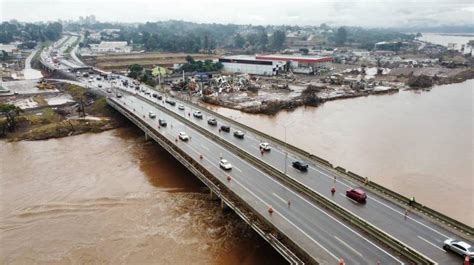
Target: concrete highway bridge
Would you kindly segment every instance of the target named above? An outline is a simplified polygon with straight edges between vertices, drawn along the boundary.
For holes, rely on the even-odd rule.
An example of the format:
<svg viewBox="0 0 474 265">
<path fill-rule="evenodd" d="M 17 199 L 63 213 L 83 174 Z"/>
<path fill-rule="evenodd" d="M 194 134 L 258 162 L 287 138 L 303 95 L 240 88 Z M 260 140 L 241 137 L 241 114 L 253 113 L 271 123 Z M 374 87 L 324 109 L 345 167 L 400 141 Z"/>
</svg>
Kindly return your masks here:
<svg viewBox="0 0 474 265">
<path fill-rule="evenodd" d="M 220 199 L 223 207 L 229 207 L 292 264 L 339 264 L 342 258 L 346 264 L 463 264 L 463 258 L 443 249 L 443 241 L 451 237 L 473 242 L 473 228 L 461 223 L 340 167 L 335 167 L 327 161 L 193 103 L 176 99 L 165 95 L 160 100 L 157 92 L 143 85 L 137 88 L 123 85 L 120 80 L 129 78 L 121 76 L 119 80 L 89 80 L 81 78 L 77 80 L 85 86 L 107 96 L 107 103 L 144 131 L 146 137 L 157 142 L 195 175 L 209 188 L 211 196 Z M 352 187 L 361 187 L 367 192 L 367 203 L 360 203 L 346 197 L 345 190 Z M 309 166 L 305 173 L 292 167 L 292 161 L 305 160 Z M 232 170 L 225 170 L 219 166 L 220 159 L 227 159 L 232 165 Z M 271 151 L 262 153 L 259 144 L 265 142 L 270 144 Z M 235 130 L 244 132 L 243 140 L 234 136 Z M 218 125 L 211 125 L 206 121 L 211 117 L 216 119 Z M 223 125 L 230 126 L 230 133 L 219 129 Z M 183 132 L 188 136 L 188 141 L 178 136 Z M 198 111 L 202 114 L 201 118 L 192 115 Z M 159 123 L 166 120 L 166 125 Z M 332 187 L 337 191 L 330 192 Z"/>
</svg>

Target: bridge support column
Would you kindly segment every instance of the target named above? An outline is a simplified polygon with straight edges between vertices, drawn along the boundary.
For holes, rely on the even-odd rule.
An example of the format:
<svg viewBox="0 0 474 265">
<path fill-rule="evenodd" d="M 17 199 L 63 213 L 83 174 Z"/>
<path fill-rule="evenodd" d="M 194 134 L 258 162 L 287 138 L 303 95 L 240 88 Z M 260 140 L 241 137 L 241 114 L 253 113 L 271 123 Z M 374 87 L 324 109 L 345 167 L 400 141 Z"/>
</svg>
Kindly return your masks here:
<svg viewBox="0 0 474 265">
<path fill-rule="evenodd" d="M 221 209 L 224 210 L 228 209 L 229 208 L 227 204 L 222 200 L 221 201 Z"/>
<path fill-rule="evenodd" d="M 217 199 L 218 197 L 217 198 L 216 194 L 213 194 L 215 193 L 211 190 L 213 189 L 210 189 L 210 199 L 213 200 Z"/>
<path fill-rule="evenodd" d="M 145 131 L 145 140 L 148 141 L 150 137 L 149 137 L 147 133 Z"/>
</svg>

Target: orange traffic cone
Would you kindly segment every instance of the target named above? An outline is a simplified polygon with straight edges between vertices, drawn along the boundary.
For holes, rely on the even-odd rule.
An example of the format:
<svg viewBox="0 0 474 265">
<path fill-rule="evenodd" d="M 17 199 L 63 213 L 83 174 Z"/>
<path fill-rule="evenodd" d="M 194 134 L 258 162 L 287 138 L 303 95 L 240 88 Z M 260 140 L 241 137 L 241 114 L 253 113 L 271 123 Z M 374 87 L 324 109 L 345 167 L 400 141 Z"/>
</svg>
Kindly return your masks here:
<svg viewBox="0 0 474 265">
<path fill-rule="evenodd" d="M 273 209 L 272 206 L 269 206 L 268 211 L 269 214 L 271 215 L 273 213 Z"/>
<path fill-rule="evenodd" d="M 227 178 L 227 179 L 230 183 L 231 179 L 231 176 L 228 175 Z"/>
</svg>

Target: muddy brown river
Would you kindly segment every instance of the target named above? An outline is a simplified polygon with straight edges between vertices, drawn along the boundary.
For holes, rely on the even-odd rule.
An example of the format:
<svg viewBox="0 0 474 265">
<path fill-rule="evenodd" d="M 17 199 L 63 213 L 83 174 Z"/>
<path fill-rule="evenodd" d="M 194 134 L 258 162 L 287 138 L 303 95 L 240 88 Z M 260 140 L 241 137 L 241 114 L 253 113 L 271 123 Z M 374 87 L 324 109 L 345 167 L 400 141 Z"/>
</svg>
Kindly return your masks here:
<svg viewBox="0 0 474 265">
<path fill-rule="evenodd" d="M 218 201 L 211 200 L 202 183 L 157 144 L 151 141 L 147 142 L 137 128 L 127 128 L 96 134 L 90 134 L 44 141 L 10 143 L 0 142 L 0 264 L 7 264 L 174 264 L 286 264 L 284 260 L 262 239 L 231 211 L 221 211 Z"/>
</svg>

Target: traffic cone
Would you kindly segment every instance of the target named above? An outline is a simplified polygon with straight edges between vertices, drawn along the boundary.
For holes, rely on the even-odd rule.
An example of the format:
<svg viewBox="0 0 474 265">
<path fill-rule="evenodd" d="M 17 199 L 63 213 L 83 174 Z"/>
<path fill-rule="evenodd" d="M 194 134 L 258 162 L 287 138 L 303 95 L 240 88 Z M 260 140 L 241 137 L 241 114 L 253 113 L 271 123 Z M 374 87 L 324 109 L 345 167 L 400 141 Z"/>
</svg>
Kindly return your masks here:
<svg viewBox="0 0 474 265">
<path fill-rule="evenodd" d="M 229 174 L 227 177 L 227 181 L 230 182 L 231 180 L 231 176 Z"/>
<path fill-rule="evenodd" d="M 268 211 L 269 214 L 271 215 L 272 214 L 274 210 L 273 210 L 272 206 L 269 206 Z"/>
<path fill-rule="evenodd" d="M 345 265 L 344 259 L 342 258 L 340 258 L 339 263 L 339 265 Z"/>
<path fill-rule="evenodd" d="M 469 257 L 467 255 L 464 260 L 464 265 L 470 265 Z"/>
<path fill-rule="evenodd" d="M 333 194 L 337 191 L 336 190 L 335 186 L 332 186 L 331 191 L 332 194 L 335 195 Z"/>
</svg>

